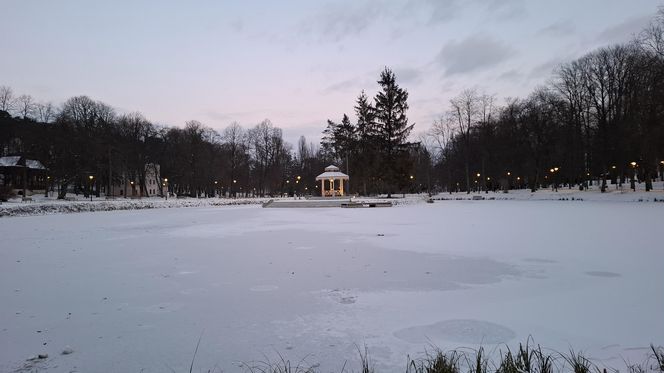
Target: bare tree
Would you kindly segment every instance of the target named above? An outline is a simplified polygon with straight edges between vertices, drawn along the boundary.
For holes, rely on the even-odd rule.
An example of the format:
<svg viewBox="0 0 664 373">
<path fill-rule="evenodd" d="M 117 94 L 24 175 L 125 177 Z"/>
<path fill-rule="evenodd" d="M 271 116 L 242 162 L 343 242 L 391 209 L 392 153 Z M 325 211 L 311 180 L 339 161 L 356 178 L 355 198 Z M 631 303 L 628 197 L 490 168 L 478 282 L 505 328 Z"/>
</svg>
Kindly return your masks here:
<svg viewBox="0 0 664 373">
<path fill-rule="evenodd" d="M 16 100 L 16 112 L 24 119 L 32 118 L 35 111 L 36 105 L 32 96 L 30 95 L 20 95 Z"/>
<path fill-rule="evenodd" d="M 40 103 L 36 104 L 36 109 L 35 111 L 37 116 L 37 120 L 42 123 L 50 123 L 54 119 L 56 114 L 55 109 L 52 103 L 48 102 L 49 103 Z"/>
<path fill-rule="evenodd" d="M 431 153 L 434 154 L 438 161 L 442 162 L 444 159 L 449 146 L 455 135 L 454 120 L 450 115 L 446 116 L 442 115 L 439 119 L 435 120 L 432 126 L 426 135 L 435 145 L 435 149 L 431 149 Z M 451 170 L 448 164 L 446 168 L 449 183 L 448 190 L 451 193 L 453 189 L 451 174 Z"/>
<path fill-rule="evenodd" d="M 637 42 L 645 51 L 652 53 L 660 58 L 664 58 L 664 6 L 661 6 L 654 20 L 637 36 Z"/>
<path fill-rule="evenodd" d="M 457 129 L 462 139 L 465 167 L 466 189 L 467 193 L 470 193 L 470 154 L 471 132 L 474 126 L 478 122 L 479 106 L 481 97 L 475 89 L 466 89 L 457 96 L 450 100 L 451 108 L 449 113 L 455 123 Z"/>
<path fill-rule="evenodd" d="M 13 91 L 11 87 L 5 86 L 0 86 L 0 111 L 10 112 L 13 108 L 14 104 L 14 100 Z"/>
<path fill-rule="evenodd" d="M 240 174 L 240 168 L 246 157 L 246 138 L 244 130 L 237 122 L 233 122 L 222 132 L 222 138 L 224 145 L 227 150 L 227 157 L 229 175 L 227 181 L 230 186 L 230 195 L 235 196 L 237 192 L 236 188 L 237 180 Z"/>
</svg>

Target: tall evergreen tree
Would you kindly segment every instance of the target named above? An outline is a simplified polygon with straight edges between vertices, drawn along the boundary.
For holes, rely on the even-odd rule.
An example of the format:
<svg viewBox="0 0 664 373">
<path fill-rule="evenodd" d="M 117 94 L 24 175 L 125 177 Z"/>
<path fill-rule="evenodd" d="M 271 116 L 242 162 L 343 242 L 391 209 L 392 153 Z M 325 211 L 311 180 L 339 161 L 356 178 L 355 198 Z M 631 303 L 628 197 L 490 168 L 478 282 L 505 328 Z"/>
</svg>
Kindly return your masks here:
<svg viewBox="0 0 664 373">
<path fill-rule="evenodd" d="M 355 180 L 359 180 L 359 186 L 364 195 L 368 194 L 367 186 L 370 184 L 370 180 L 375 177 L 377 154 L 375 145 L 373 140 L 376 134 L 375 121 L 375 110 L 364 91 L 364 89 L 358 97 L 354 108 L 357 119 L 357 147 L 354 159 L 354 171 L 353 176 Z"/>
<path fill-rule="evenodd" d="M 388 196 L 391 196 L 394 186 L 399 185 L 397 178 L 407 177 L 401 172 L 402 164 L 398 159 L 411 145 L 407 139 L 415 124 L 409 124 L 406 114 L 408 107 L 408 92 L 397 84 L 395 75 L 390 69 L 386 68 L 381 73 L 378 82 L 382 90 L 378 92 L 375 98 L 375 106 L 376 140 L 383 158 L 383 167 L 381 171 L 385 178 Z"/>
</svg>

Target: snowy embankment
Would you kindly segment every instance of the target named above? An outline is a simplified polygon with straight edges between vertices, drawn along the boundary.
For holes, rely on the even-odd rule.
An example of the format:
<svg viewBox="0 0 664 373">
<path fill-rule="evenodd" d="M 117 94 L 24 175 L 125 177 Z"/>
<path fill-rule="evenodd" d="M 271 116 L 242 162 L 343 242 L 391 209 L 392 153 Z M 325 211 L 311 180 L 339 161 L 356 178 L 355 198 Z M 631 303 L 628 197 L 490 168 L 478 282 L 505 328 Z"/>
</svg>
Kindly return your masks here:
<svg viewBox="0 0 664 373">
<path fill-rule="evenodd" d="M 66 201 L 41 197 L 32 202 L 23 202 L 19 199 L 0 204 L 0 217 L 10 217 L 40 215 L 70 213 L 127 210 L 136 210 L 166 208 L 199 207 L 248 205 L 262 204 L 268 201 L 276 199 L 294 200 L 294 197 L 286 198 L 207 198 L 201 199 L 193 198 L 164 200 L 160 198 L 130 199 L 104 200 L 105 199 Z M 379 202 L 390 201 L 394 205 L 407 205 L 424 202 L 424 197 L 420 195 L 409 195 L 404 198 L 387 199 L 377 198 L 361 198 L 353 200 L 372 202 Z"/>
<path fill-rule="evenodd" d="M 161 198 L 129 199 L 118 199 L 114 200 L 96 199 L 92 201 L 81 199 L 71 201 L 57 200 L 40 196 L 33 196 L 34 202 L 21 202 L 20 198 L 0 204 L 0 217 L 25 216 L 67 213 L 166 208 L 224 206 L 262 204 L 274 199 L 293 200 L 304 200 L 304 197 L 262 198 L 196 198 L 174 199 L 165 200 Z M 493 192 L 475 192 L 468 194 L 464 192 L 450 193 L 439 193 L 431 198 L 436 201 L 485 199 L 483 200 L 513 200 L 554 201 L 559 200 L 590 201 L 635 202 L 664 202 L 664 182 L 656 182 L 652 191 L 646 192 L 643 184 L 637 184 L 636 191 L 632 191 L 627 183 L 621 187 L 610 185 L 605 193 L 601 193 L 597 185 L 591 186 L 588 190 L 580 191 L 576 188 L 560 188 L 556 191 L 549 189 L 541 189 L 533 193 L 528 189 L 522 189 L 510 190 L 507 194 L 501 191 Z M 370 203 L 375 202 L 390 202 L 395 206 L 423 203 L 429 198 L 426 194 L 396 194 L 389 199 L 384 196 L 374 197 L 353 197 L 354 201 Z"/>
<path fill-rule="evenodd" d="M 464 192 L 450 193 L 441 193 L 433 196 L 433 200 L 470 200 L 475 199 L 498 200 L 531 200 L 535 201 L 544 200 L 551 200 L 625 202 L 664 202 L 664 182 L 655 182 L 652 190 L 647 193 L 644 189 L 644 184 L 636 184 L 636 191 L 631 190 L 628 183 L 619 188 L 617 185 L 609 185 L 606 192 L 602 194 L 597 185 L 591 186 L 588 190 L 580 191 L 577 187 L 570 189 L 563 186 L 556 191 L 551 189 L 542 189 L 532 192 L 528 189 L 522 189 L 510 190 L 506 193 L 501 191 L 491 192 L 475 192 L 468 194 Z"/>
<path fill-rule="evenodd" d="M 22 216 L 84 212 L 108 211 L 123 210 L 136 210 L 162 208 L 221 206 L 261 204 L 269 200 L 269 198 L 248 198 L 226 199 L 215 198 L 203 199 L 190 198 L 184 199 L 172 199 L 166 200 L 158 198 L 147 198 L 134 200 L 130 199 L 108 200 L 99 200 L 89 201 L 85 200 L 71 201 L 45 200 L 24 203 L 22 202 L 11 202 L 0 204 L 0 217 Z"/>
</svg>

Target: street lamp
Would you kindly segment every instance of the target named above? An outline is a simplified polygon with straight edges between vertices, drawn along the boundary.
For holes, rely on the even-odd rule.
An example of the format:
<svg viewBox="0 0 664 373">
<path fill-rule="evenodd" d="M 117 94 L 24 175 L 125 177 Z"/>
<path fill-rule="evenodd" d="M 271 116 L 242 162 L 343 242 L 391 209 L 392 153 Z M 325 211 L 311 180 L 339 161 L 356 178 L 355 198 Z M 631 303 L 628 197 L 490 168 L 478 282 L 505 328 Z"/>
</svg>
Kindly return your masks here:
<svg viewBox="0 0 664 373">
<path fill-rule="evenodd" d="M 89 175 L 90 187 L 89 194 L 90 192 L 90 201 L 92 201 L 92 193 L 93 181 L 94 177 L 93 175 Z"/>
<path fill-rule="evenodd" d="M 50 181 L 51 177 L 49 176 L 47 176 L 47 180 L 45 190 L 45 197 L 46 197 L 50 196 L 48 195 L 51 183 Z"/>
<path fill-rule="evenodd" d="M 168 178 L 164 178 L 164 181 L 163 186 L 166 188 L 165 199 L 168 200 L 169 191 L 168 184 Z"/>
<path fill-rule="evenodd" d="M 559 167 L 553 167 L 555 168 L 551 168 L 550 171 L 552 175 L 553 184 L 553 188 L 556 192 L 558 191 L 557 184 L 557 179 L 556 174 L 559 170 Z"/>
<path fill-rule="evenodd" d="M 635 176 L 636 172 L 637 162 L 633 161 L 629 163 L 630 164 L 633 170 L 630 183 L 631 185 L 632 190 L 635 191 Z"/>
</svg>

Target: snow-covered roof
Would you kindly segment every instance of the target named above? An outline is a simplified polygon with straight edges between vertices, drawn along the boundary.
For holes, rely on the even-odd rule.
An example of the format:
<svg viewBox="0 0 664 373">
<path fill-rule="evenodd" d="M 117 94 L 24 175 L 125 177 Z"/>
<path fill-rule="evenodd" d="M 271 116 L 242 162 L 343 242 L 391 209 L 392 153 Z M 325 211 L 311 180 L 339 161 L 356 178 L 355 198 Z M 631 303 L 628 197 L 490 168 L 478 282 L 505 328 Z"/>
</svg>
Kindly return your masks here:
<svg viewBox="0 0 664 373">
<path fill-rule="evenodd" d="M 0 157 L 0 167 L 24 167 L 20 161 L 22 156 L 7 156 L 3 157 Z M 39 160 L 25 159 L 25 166 L 30 169 L 46 170 L 46 168 Z"/>
<path fill-rule="evenodd" d="M 325 172 L 321 174 L 316 177 L 316 180 L 337 179 L 341 179 L 345 180 L 349 179 L 349 176 L 343 173 L 336 171 L 338 172 Z"/>
<path fill-rule="evenodd" d="M 324 171 L 329 172 L 335 172 L 340 170 L 337 166 L 333 165 L 328 165 L 324 170 Z"/>
<path fill-rule="evenodd" d="M 45 170 L 46 168 L 40 161 L 36 160 L 26 159 L 26 164 L 29 169 L 36 169 Z"/>
<path fill-rule="evenodd" d="M 3 157 L 0 157 L 0 167 L 14 167 L 19 166 L 18 164 L 20 160 L 21 156 L 7 156 Z"/>
</svg>

